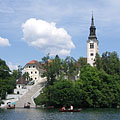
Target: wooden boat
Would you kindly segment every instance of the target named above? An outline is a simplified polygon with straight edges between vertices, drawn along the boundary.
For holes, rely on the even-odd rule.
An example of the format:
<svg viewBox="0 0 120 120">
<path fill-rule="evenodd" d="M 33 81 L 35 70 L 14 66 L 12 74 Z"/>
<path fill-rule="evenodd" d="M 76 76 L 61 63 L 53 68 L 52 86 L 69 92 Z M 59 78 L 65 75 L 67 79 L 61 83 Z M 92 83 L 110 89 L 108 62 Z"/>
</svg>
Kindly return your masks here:
<svg viewBox="0 0 120 120">
<path fill-rule="evenodd" d="M 31 106 L 28 105 L 24 106 L 24 108 L 31 108 L 29 107 Z"/>
<path fill-rule="evenodd" d="M 15 109 L 15 106 L 7 106 L 7 109 Z"/>
<path fill-rule="evenodd" d="M 65 110 L 59 109 L 59 112 L 81 112 L 82 109 L 75 109 L 71 110 L 67 109 Z"/>
<path fill-rule="evenodd" d="M 24 104 L 24 108 L 30 108 L 30 104 L 32 103 L 28 102 Z"/>
<path fill-rule="evenodd" d="M 15 109 L 15 104 L 17 103 L 14 102 L 10 103 L 12 102 L 8 102 L 6 106 L 7 109 Z"/>
<path fill-rule="evenodd" d="M 54 108 L 54 106 L 48 106 L 49 110 L 50 109 Z"/>
</svg>

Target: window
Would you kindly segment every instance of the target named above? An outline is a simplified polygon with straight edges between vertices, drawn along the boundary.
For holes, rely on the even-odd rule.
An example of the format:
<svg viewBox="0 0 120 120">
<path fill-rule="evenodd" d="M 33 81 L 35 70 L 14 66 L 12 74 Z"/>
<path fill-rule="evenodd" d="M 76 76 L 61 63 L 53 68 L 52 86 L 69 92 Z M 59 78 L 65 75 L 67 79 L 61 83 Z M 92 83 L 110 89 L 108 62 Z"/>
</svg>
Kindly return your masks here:
<svg viewBox="0 0 120 120">
<path fill-rule="evenodd" d="M 33 80 L 33 78 L 30 79 Z"/>
<path fill-rule="evenodd" d="M 90 56 L 93 56 L 95 54 L 91 53 Z"/>
<path fill-rule="evenodd" d="M 30 65 L 29 68 L 31 67 Z"/>
<path fill-rule="evenodd" d="M 37 74 L 37 71 L 35 71 L 35 74 Z"/>
<path fill-rule="evenodd" d="M 32 67 L 35 68 L 35 66 Z"/>
<path fill-rule="evenodd" d="M 94 48 L 94 43 L 90 43 L 90 48 Z"/>
<path fill-rule="evenodd" d="M 35 76 L 35 81 L 37 79 Z"/>
<path fill-rule="evenodd" d="M 33 73 L 32 71 L 31 74 Z"/>
</svg>

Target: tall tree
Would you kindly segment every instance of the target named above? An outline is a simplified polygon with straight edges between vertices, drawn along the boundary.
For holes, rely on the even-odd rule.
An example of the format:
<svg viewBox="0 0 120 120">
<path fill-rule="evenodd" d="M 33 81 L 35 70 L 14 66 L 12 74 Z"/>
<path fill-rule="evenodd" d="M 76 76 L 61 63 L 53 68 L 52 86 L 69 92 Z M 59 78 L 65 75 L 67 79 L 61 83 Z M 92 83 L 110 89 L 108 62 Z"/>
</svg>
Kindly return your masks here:
<svg viewBox="0 0 120 120">
<path fill-rule="evenodd" d="M 10 76 L 9 71 L 10 73 L 10 70 L 5 61 L 1 59 L 0 60 L 0 78 L 3 79 L 4 79 Z"/>
<path fill-rule="evenodd" d="M 105 72 L 112 75 L 115 74 L 119 74 L 120 76 L 120 61 L 118 56 L 116 52 L 111 52 L 113 53 L 107 52 L 106 52 L 102 54 L 102 62 L 103 68 Z"/>
<path fill-rule="evenodd" d="M 102 69 L 102 62 L 101 58 L 97 52 L 95 59 L 95 63 L 94 64 L 97 68 L 98 70 Z"/>
<path fill-rule="evenodd" d="M 45 70 L 47 70 L 43 73 L 43 77 L 47 77 L 47 81 L 48 85 L 53 85 L 54 81 L 55 83 L 56 77 L 58 77 L 59 76 L 61 68 L 61 60 L 57 54 L 55 58 L 50 61 L 52 62 L 47 61 L 49 62 L 46 64 L 44 64 Z"/>
<path fill-rule="evenodd" d="M 79 67 L 80 68 L 87 64 L 87 58 L 81 57 L 80 57 L 77 62 L 77 63 Z"/>
<path fill-rule="evenodd" d="M 73 79 L 71 78 L 78 74 L 78 68 L 76 66 L 76 61 L 73 57 L 67 56 L 65 60 L 64 59 L 63 69 L 66 75 L 67 77 L 68 75 L 68 79 Z"/>
<path fill-rule="evenodd" d="M 12 93 L 15 86 L 16 81 L 15 81 L 14 77 L 10 74 L 10 70 L 5 61 L 1 59 L 0 60 L 0 98 L 2 99 L 6 97 L 6 93 Z"/>
</svg>

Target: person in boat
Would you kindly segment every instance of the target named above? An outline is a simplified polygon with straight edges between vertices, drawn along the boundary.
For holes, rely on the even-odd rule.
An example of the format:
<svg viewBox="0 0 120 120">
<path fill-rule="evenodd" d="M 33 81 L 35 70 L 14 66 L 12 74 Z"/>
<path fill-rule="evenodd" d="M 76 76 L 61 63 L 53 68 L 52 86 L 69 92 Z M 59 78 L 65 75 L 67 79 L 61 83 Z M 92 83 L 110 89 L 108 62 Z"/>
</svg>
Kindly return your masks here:
<svg viewBox="0 0 120 120">
<path fill-rule="evenodd" d="M 7 108 L 11 108 L 11 102 L 8 102 L 7 104 Z"/>
<path fill-rule="evenodd" d="M 24 108 L 30 108 L 30 104 L 32 103 L 28 102 L 26 103 L 24 103 Z"/>
<path fill-rule="evenodd" d="M 65 106 L 64 106 L 60 109 L 65 110 Z"/>
<path fill-rule="evenodd" d="M 69 110 L 73 110 L 73 106 L 71 105 L 69 109 Z"/>
<path fill-rule="evenodd" d="M 10 102 L 8 102 L 7 105 L 7 109 L 14 109 L 15 107 L 15 103 L 13 104 Z"/>
</svg>

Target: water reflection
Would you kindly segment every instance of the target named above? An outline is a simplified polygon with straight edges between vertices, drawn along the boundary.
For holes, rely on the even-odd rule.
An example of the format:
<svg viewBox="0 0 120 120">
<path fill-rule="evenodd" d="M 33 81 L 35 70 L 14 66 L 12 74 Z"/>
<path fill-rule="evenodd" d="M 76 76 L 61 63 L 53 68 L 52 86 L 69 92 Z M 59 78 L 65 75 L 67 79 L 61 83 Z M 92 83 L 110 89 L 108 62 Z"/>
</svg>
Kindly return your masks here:
<svg viewBox="0 0 120 120">
<path fill-rule="evenodd" d="M 75 112 L 71 113 L 67 112 L 58 112 L 58 110 L 56 109 L 50 109 L 52 110 L 44 109 L 16 109 L 12 110 L 0 110 L 0 120 L 120 120 L 120 109 L 83 109 L 82 112 Z"/>
</svg>

